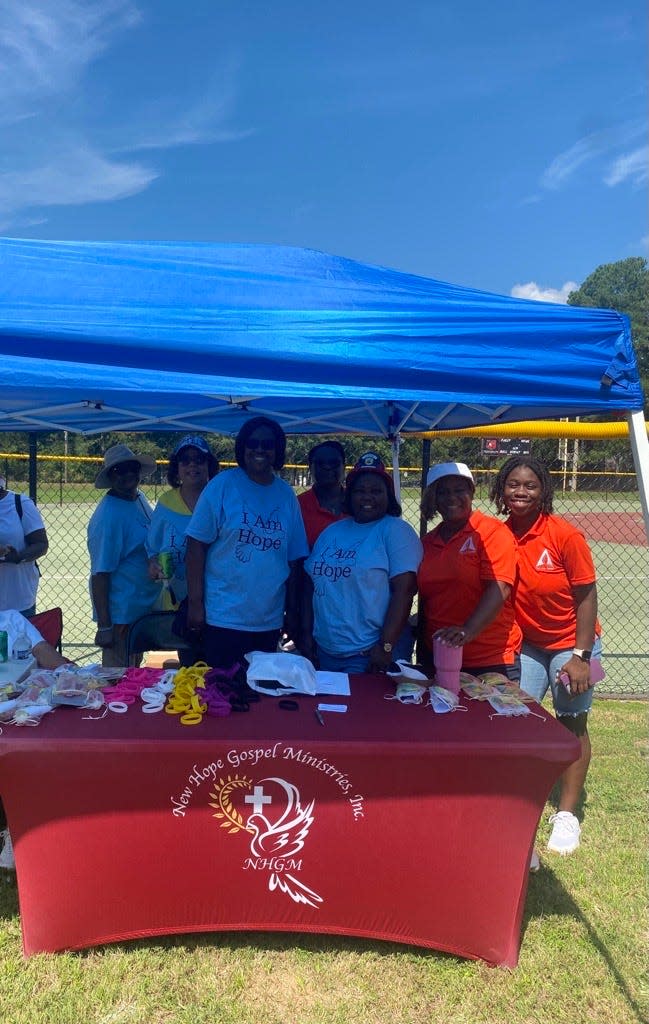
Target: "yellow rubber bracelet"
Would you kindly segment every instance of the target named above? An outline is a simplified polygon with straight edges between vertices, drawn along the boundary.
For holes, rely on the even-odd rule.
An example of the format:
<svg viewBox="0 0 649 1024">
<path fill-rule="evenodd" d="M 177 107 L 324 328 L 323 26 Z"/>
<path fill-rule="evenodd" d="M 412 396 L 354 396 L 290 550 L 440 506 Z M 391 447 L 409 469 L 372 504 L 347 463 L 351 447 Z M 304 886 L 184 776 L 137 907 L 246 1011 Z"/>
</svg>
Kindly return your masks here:
<svg viewBox="0 0 649 1024">
<path fill-rule="evenodd" d="M 197 712 L 188 712 L 180 716 L 180 722 L 185 725 L 196 725 L 202 723 L 202 715 Z"/>
</svg>

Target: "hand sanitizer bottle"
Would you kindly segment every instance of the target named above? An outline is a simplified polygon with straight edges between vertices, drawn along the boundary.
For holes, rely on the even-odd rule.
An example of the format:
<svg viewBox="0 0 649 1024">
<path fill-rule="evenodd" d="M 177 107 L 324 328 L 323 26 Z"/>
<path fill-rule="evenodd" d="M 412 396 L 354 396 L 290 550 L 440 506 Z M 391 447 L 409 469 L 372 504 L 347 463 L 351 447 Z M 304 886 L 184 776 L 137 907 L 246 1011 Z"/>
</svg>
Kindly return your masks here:
<svg viewBox="0 0 649 1024">
<path fill-rule="evenodd" d="M 14 642 L 12 652 L 12 659 L 20 661 L 27 660 L 31 657 L 32 651 L 32 645 L 25 631 L 24 630 L 19 633 Z"/>
</svg>

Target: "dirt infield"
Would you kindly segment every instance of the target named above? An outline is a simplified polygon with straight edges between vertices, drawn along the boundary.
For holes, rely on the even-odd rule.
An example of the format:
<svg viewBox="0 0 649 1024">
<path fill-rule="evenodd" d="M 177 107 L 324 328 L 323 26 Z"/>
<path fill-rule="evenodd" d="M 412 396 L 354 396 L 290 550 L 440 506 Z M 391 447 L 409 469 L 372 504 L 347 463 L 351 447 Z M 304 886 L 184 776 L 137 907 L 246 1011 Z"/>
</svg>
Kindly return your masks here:
<svg viewBox="0 0 649 1024">
<path fill-rule="evenodd" d="M 581 529 L 589 540 L 633 545 L 638 546 L 649 546 L 641 512 L 594 512 L 571 513 L 561 512 L 562 517 Z"/>
</svg>

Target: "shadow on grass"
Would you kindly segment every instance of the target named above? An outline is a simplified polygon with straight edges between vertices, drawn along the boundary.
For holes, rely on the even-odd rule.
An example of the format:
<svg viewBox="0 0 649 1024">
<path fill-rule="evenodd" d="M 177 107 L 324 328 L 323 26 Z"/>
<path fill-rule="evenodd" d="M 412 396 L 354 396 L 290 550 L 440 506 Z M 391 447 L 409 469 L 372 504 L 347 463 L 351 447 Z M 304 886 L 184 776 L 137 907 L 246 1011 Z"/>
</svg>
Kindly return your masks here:
<svg viewBox="0 0 649 1024">
<path fill-rule="evenodd" d="M 585 807 L 588 801 L 588 792 L 585 786 L 583 787 L 576 806 L 574 812 L 579 821 L 583 822 L 585 815 Z M 553 806 L 558 811 L 561 790 L 560 783 L 561 782 L 557 781 L 550 792 L 548 799 L 548 804 Z"/>
<path fill-rule="evenodd" d="M 530 880 L 522 925 L 522 942 L 530 919 L 550 916 L 571 917 L 583 928 L 592 946 L 601 957 L 624 999 L 640 1024 L 645 1024 L 646 1020 L 643 1009 L 634 998 L 614 959 L 594 927 L 551 869 L 542 864 L 541 871 Z"/>
<path fill-rule="evenodd" d="M 204 932 L 135 940 L 81 950 L 74 954 L 80 957 L 95 956 L 98 950 L 149 948 L 168 949 L 181 948 L 189 952 L 211 946 L 226 947 L 230 950 L 244 949 L 252 946 L 263 951 L 278 952 L 297 949 L 318 954 L 353 952 L 361 954 L 370 950 L 381 955 L 407 954 L 413 957 L 456 961 L 459 965 L 469 963 L 462 958 L 436 950 L 349 936 L 284 932 Z M 572 918 L 582 926 L 593 948 L 603 960 L 629 1008 L 640 1024 L 645 1024 L 644 1011 L 634 998 L 612 955 L 588 919 L 551 869 L 542 866 L 541 871 L 530 880 L 522 926 L 521 942 L 531 919 L 552 916 Z M 14 873 L 0 872 L 0 920 L 12 920 L 19 912 L 16 882 Z"/>
<path fill-rule="evenodd" d="M 17 885 L 15 872 L 0 869 L 0 920 L 10 920 L 17 916 L 19 911 Z"/>
</svg>

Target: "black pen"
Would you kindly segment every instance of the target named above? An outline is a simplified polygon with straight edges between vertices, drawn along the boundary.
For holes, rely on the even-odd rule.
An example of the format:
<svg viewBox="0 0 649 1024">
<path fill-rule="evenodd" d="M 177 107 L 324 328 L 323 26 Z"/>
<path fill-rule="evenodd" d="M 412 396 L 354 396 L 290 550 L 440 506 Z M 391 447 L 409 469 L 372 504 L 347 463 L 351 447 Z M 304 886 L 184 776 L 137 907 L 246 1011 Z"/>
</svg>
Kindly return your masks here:
<svg viewBox="0 0 649 1024">
<path fill-rule="evenodd" d="M 325 726 L 325 722 L 319 709 L 317 707 L 314 712 L 315 716 L 316 716 L 317 720 L 321 726 Z"/>
</svg>

